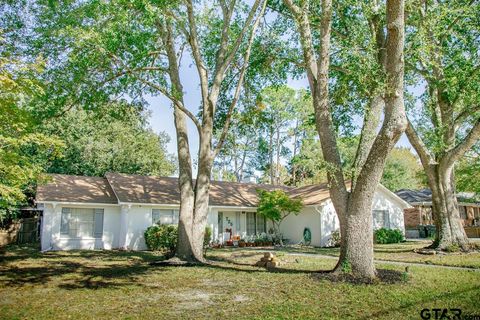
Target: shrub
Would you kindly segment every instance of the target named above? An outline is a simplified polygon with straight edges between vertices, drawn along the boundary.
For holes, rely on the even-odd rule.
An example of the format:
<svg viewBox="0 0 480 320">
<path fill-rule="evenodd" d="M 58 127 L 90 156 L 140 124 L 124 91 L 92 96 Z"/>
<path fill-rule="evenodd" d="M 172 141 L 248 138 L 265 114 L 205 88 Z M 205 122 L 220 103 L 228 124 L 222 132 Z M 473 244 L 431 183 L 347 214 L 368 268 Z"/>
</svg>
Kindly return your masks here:
<svg viewBox="0 0 480 320">
<path fill-rule="evenodd" d="M 178 234 L 178 229 L 176 225 L 154 225 L 146 229 L 144 234 L 147 247 L 151 250 L 158 251 L 156 250 L 167 251 L 172 255 L 175 251 L 177 242 Z"/>
<path fill-rule="evenodd" d="M 327 244 L 327 247 L 340 247 L 341 243 L 341 237 L 340 232 L 341 231 L 337 230 L 333 232 L 332 232 L 331 236 Z"/>
<path fill-rule="evenodd" d="M 204 239 L 203 243 L 204 249 L 205 250 L 207 249 L 212 239 L 212 228 L 208 226 L 205 229 Z"/>
<path fill-rule="evenodd" d="M 381 228 L 374 231 L 374 239 L 375 243 L 380 244 L 401 243 L 404 239 L 404 237 L 402 231 L 397 229 L 391 229 Z"/>
</svg>

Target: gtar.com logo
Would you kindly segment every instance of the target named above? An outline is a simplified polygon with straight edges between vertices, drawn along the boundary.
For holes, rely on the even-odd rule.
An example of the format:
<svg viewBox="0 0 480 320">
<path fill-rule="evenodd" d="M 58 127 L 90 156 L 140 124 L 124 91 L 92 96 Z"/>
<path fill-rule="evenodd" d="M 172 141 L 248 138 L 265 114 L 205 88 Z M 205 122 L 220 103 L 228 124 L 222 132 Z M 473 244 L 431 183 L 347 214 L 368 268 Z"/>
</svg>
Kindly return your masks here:
<svg viewBox="0 0 480 320">
<path fill-rule="evenodd" d="M 430 309 L 426 308 L 421 310 L 420 315 L 422 319 L 429 320 L 461 320 L 462 311 L 459 309 L 448 309 L 434 308 Z"/>
</svg>

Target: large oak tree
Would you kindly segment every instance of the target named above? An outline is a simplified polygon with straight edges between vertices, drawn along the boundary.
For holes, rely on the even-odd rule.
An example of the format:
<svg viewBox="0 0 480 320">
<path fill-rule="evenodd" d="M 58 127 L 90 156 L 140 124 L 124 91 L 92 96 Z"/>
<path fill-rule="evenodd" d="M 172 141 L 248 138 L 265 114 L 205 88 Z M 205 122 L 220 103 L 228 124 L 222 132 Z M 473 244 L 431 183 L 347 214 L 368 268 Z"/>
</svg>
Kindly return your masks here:
<svg viewBox="0 0 480 320">
<path fill-rule="evenodd" d="M 116 0 L 108 1 L 39 1 L 34 8 L 38 13 L 35 25 L 37 34 L 34 39 L 41 51 L 45 53 L 49 62 L 51 87 L 45 102 L 53 107 L 67 108 L 75 104 L 87 105 L 91 108 L 105 100 L 121 97 L 143 102 L 147 95 L 163 95 L 172 102 L 176 130 L 179 171 L 179 186 L 181 197 L 177 257 L 186 260 L 203 260 L 203 240 L 207 219 L 211 173 L 214 159 L 221 147 L 227 133 L 232 114 L 241 93 L 255 35 L 266 7 L 266 0 L 256 0 L 251 5 L 237 0 L 200 3 L 191 0 L 173 1 L 161 1 L 145 0 L 131 1 Z M 198 78 L 200 98 L 197 105 L 185 105 L 185 83 L 181 76 L 181 58 L 193 64 L 192 77 Z M 192 123 L 198 132 L 199 142 L 197 173 L 194 179 L 187 124 L 187 120 Z M 214 120 L 220 107 L 226 111 L 218 138 L 214 142 Z"/>
<path fill-rule="evenodd" d="M 343 5 L 335 3 L 335 12 L 331 0 L 322 0 L 319 5 L 316 1 L 302 1 L 284 0 L 297 26 L 298 34 L 303 52 L 303 61 L 312 94 L 317 129 L 320 139 L 323 156 L 329 167 L 328 178 L 332 200 L 339 219 L 342 238 L 340 259 L 336 271 L 351 269 L 358 276 L 366 278 L 374 278 L 376 274 L 373 262 L 372 203 L 374 194 L 381 177 L 387 156 L 406 128 L 406 119 L 403 99 L 404 81 L 404 61 L 403 57 L 404 37 L 404 2 L 400 0 L 388 0 L 385 7 L 386 15 L 382 15 L 380 2 L 367 5 L 351 1 Z M 370 50 L 364 50 L 364 43 L 350 42 L 348 50 L 343 52 L 367 51 L 365 61 L 374 61 L 368 75 L 351 70 L 356 77 L 385 77 L 383 86 L 373 83 L 363 96 L 357 96 L 357 101 L 368 100 L 364 109 L 364 120 L 353 172 L 348 174 L 344 172 L 337 139 L 337 133 L 333 120 L 335 106 L 331 99 L 330 89 L 331 85 L 331 60 L 340 62 L 335 68 L 342 69 L 342 56 L 337 61 L 332 57 L 332 32 L 339 33 L 339 40 L 333 43 L 335 49 L 342 46 L 344 39 L 350 39 L 348 32 L 351 26 L 348 17 L 354 18 L 362 16 L 363 21 L 356 21 L 358 25 L 371 25 L 366 42 Z M 343 27 L 348 33 L 336 29 L 332 31 L 332 20 L 336 22 L 334 27 Z M 377 129 L 382 111 L 384 115 L 380 130 Z M 343 76 L 349 77 L 356 83 L 347 69 Z M 344 65 L 349 66 L 349 61 L 356 61 L 347 59 Z M 351 179 L 351 184 L 346 180 Z"/>
<path fill-rule="evenodd" d="M 456 245 L 468 250 L 468 240 L 462 225 L 457 204 L 454 171 L 455 163 L 463 157 L 480 138 L 480 6 L 478 1 L 464 1 L 444 2 L 421 0 L 412 3 L 409 22 L 407 66 L 413 85 L 417 89 L 425 88 L 420 95 L 415 95 L 409 114 L 409 123 L 406 132 L 409 139 L 419 156 L 427 177 L 428 184 L 432 191 L 432 203 L 437 232 L 433 247 L 444 249 L 451 245 Z"/>
</svg>

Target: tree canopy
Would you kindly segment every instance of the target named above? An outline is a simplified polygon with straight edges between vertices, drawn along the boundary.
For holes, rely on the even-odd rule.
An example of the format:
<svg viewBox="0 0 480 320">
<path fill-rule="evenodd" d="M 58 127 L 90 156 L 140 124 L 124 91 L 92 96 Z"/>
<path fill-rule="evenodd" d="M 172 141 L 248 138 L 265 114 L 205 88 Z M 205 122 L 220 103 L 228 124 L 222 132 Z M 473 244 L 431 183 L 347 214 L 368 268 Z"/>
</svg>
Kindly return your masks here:
<svg viewBox="0 0 480 320">
<path fill-rule="evenodd" d="M 57 173 L 96 176 L 102 176 L 108 172 L 117 172 L 135 174 L 169 176 L 175 173 L 177 169 L 175 157 L 167 152 L 166 145 L 169 141 L 169 137 L 164 133 L 157 134 L 147 127 L 147 115 L 136 106 L 123 102 L 112 102 L 93 111 L 76 108 L 68 111 L 61 117 L 52 119 L 45 124 L 42 129 L 47 134 L 56 134 L 67 146 L 62 157 L 53 161 L 47 171 L 51 173 Z"/>
</svg>

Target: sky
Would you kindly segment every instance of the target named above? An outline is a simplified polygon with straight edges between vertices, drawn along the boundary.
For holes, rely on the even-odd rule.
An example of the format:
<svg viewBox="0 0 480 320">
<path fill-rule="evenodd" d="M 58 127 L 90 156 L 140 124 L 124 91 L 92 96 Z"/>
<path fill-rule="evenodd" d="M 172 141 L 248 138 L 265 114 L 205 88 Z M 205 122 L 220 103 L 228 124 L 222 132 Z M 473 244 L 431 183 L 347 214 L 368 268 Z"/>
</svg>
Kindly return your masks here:
<svg viewBox="0 0 480 320">
<path fill-rule="evenodd" d="M 176 155 L 176 135 L 173 114 L 173 110 L 170 101 L 166 98 L 162 96 L 146 97 L 149 104 L 149 108 L 151 115 L 149 119 L 149 123 L 152 129 L 156 132 L 165 132 L 169 135 L 171 139 L 167 146 L 168 152 Z M 184 85 L 185 105 L 195 114 L 198 112 L 201 99 L 198 76 L 194 65 L 185 59 L 180 69 L 180 76 Z M 192 121 L 187 118 L 189 131 L 190 149 L 193 159 L 197 159 L 198 147 L 198 133 Z M 297 89 L 309 87 L 306 79 L 289 79 L 287 84 L 293 88 Z M 396 146 L 412 147 L 404 133 Z M 413 148 L 410 149 L 414 152 Z"/>
</svg>

